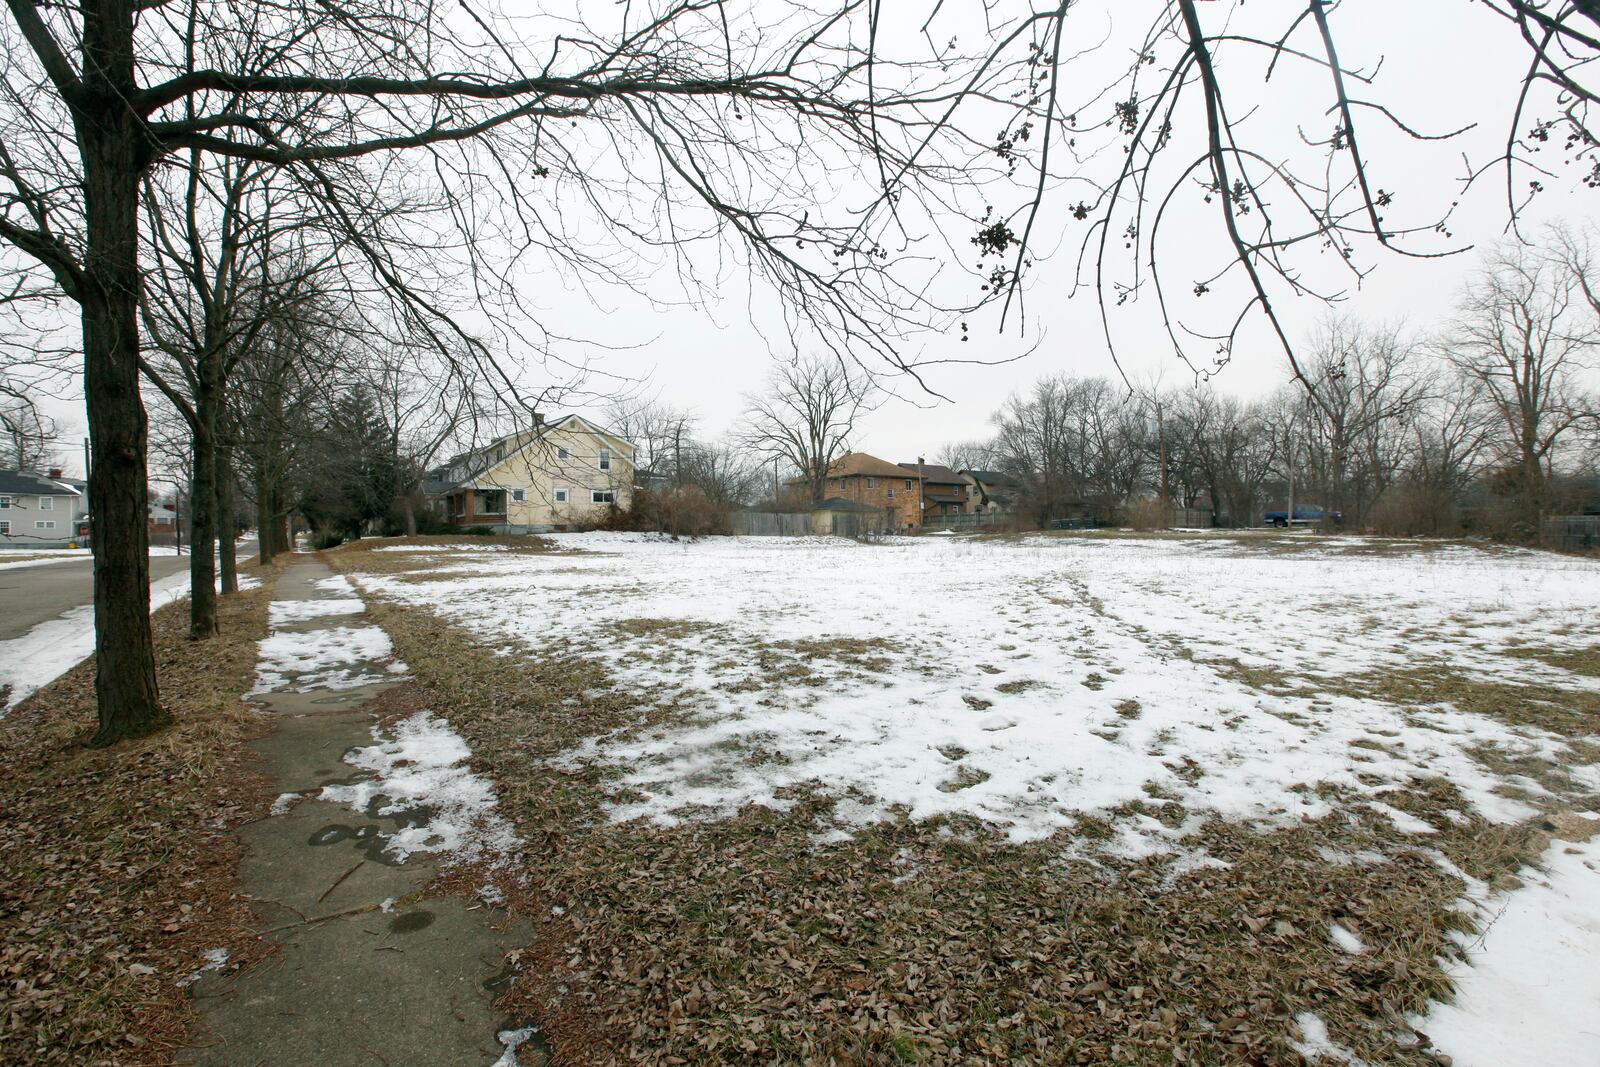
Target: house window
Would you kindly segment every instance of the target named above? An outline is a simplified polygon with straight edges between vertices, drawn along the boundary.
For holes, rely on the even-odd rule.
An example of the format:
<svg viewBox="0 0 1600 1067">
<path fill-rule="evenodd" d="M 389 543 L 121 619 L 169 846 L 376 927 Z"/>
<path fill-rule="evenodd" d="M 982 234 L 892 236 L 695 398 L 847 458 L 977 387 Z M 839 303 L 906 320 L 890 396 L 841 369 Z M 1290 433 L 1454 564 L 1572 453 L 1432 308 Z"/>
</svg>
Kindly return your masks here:
<svg viewBox="0 0 1600 1067">
<path fill-rule="evenodd" d="M 11 532 L 11 524 L 9 520 L 0 520 L 0 536 L 10 536 Z"/>
<path fill-rule="evenodd" d="M 591 493 L 591 501 L 595 504 L 613 504 L 615 501 L 615 490 L 593 490 Z"/>
<path fill-rule="evenodd" d="M 875 488 L 875 479 L 870 477 L 867 480 L 867 489 Z"/>
<path fill-rule="evenodd" d="M 504 450 L 503 446 L 496 446 L 494 453 L 494 459 L 497 463 L 503 460 L 504 456 Z"/>
<path fill-rule="evenodd" d="M 912 490 L 914 487 L 914 479 L 905 479 L 905 490 Z"/>
<path fill-rule="evenodd" d="M 39 499 L 39 510 L 53 510 L 53 497 L 41 496 Z"/>
<path fill-rule="evenodd" d="M 567 503 L 569 498 L 569 490 L 565 488 L 559 488 L 554 490 L 554 502 L 559 503 Z"/>
<path fill-rule="evenodd" d="M 55 529 L 55 522 L 52 520 L 41 520 L 39 521 L 35 521 L 34 526 L 35 529 Z"/>
<path fill-rule="evenodd" d="M 566 459 L 570 458 L 570 453 L 565 447 L 558 447 L 556 451 L 557 457 L 559 459 Z"/>
<path fill-rule="evenodd" d="M 598 466 L 599 470 L 611 470 L 611 449 L 602 447 L 599 451 Z"/>
<path fill-rule="evenodd" d="M 895 491 L 892 487 L 887 489 L 887 499 L 893 500 L 895 495 Z"/>
<path fill-rule="evenodd" d="M 505 493 L 502 489 L 493 491 L 480 491 L 477 495 L 477 514 L 494 515 L 505 514 Z"/>
<path fill-rule="evenodd" d="M 520 502 L 525 500 L 525 490 L 520 488 L 512 490 L 512 500 Z"/>
<path fill-rule="evenodd" d="M 12 507 L 12 497 L 8 496 L 0 496 L 0 509 L 8 509 Z"/>
</svg>

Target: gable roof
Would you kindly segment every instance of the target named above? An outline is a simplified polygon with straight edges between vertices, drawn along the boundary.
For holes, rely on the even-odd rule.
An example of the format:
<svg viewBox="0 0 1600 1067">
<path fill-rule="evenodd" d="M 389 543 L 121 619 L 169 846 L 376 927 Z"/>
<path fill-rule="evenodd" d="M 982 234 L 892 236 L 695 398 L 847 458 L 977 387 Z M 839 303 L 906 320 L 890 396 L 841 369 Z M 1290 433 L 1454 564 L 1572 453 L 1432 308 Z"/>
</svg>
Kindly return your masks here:
<svg viewBox="0 0 1600 1067">
<path fill-rule="evenodd" d="M 969 475 L 977 481 L 987 486 L 1003 488 L 1019 488 L 1020 484 L 1014 478 L 1001 472 L 976 470 L 963 470 L 962 474 Z"/>
<path fill-rule="evenodd" d="M 849 452 L 839 457 L 829 464 L 826 477 L 866 476 L 898 478 L 905 478 L 908 473 L 892 463 L 862 452 Z"/>
<path fill-rule="evenodd" d="M 899 467 L 911 472 L 918 474 L 927 482 L 942 484 L 963 484 L 964 480 L 954 471 L 946 466 L 936 464 L 918 463 L 899 463 Z"/>
<path fill-rule="evenodd" d="M 426 495 L 440 495 L 457 486 L 471 486 L 476 479 L 555 430 L 569 428 L 574 422 L 590 433 L 606 438 L 625 447 L 627 460 L 631 465 L 634 447 L 631 441 L 572 412 L 540 422 L 530 428 L 518 430 L 489 441 L 481 446 L 453 456 L 443 464 L 425 473 L 423 488 Z M 493 451 L 498 447 L 504 450 L 500 459 L 493 458 Z M 459 476 L 451 476 L 459 470 Z"/>
<path fill-rule="evenodd" d="M 39 475 L 13 470 L 0 470 L 0 494 L 11 495 L 80 496 L 80 492 L 72 487 Z"/>
</svg>

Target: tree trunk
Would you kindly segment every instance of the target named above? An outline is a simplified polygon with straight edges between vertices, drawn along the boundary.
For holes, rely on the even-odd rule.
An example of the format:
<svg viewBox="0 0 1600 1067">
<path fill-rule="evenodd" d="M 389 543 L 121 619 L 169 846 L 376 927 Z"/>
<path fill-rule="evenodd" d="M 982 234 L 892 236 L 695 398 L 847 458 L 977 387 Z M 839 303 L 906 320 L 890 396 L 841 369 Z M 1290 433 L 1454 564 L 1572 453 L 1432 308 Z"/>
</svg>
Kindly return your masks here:
<svg viewBox="0 0 1600 1067">
<path fill-rule="evenodd" d="M 402 502 L 405 532 L 407 536 L 416 536 L 417 528 L 413 492 L 407 491 L 402 497 Z"/>
<path fill-rule="evenodd" d="M 258 550 L 259 562 L 263 565 L 270 562 L 278 552 L 277 544 L 274 534 L 270 483 L 266 476 L 258 473 L 255 488 L 258 540 Z"/>
<path fill-rule="evenodd" d="M 219 573 L 223 595 L 229 595 L 238 593 L 235 514 L 233 483 L 232 446 L 220 443 L 216 449 L 216 477 L 217 523 L 219 538 Z"/>
<path fill-rule="evenodd" d="M 202 355 L 196 401 L 196 424 L 192 429 L 193 470 L 191 478 L 190 640 L 208 639 L 217 633 L 215 577 L 216 509 L 216 449 L 214 435 L 216 401 L 212 383 L 208 382 L 207 359 Z"/>
<path fill-rule="evenodd" d="M 132 53 L 134 12 L 131 0 L 101 0 L 85 5 L 83 95 L 73 114 L 83 166 L 87 243 L 82 310 L 86 405 L 91 442 L 90 507 L 94 522 L 94 586 L 98 728 L 93 744 L 104 745 L 153 733 L 171 720 L 159 703 L 149 616 L 148 500 L 146 469 L 147 421 L 139 390 L 137 215 L 143 131 L 124 103 L 135 90 Z"/>
</svg>

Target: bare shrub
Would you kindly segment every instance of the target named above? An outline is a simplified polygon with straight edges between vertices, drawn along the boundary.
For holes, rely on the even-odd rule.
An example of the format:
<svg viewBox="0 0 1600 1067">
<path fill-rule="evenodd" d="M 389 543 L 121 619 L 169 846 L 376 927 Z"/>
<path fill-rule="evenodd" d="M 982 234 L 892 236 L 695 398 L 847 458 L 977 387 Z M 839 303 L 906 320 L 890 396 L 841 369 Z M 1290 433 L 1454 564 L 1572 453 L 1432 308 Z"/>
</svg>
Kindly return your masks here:
<svg viewBox="0 0 1600 1067">
<path fill-rule="evenodd" d="M 1159 499 L 1149 498 L 1135 501 L 1127 505 L 1124 511 L 1127 524 L 1136 530 L 1145 531 L 1161 528 L 1167 525 L 1167 510 Z"/>
<path fill-rule="evenodd" d="M 1442 489 L 1414 486 L 1395 486 L 1384 492 L 1368 511 L 1368 525 L 1374 532 L 1387 536 L 1452 536 L 1462 532 L 1463 520 L 1460 508 L 1451 493 Z"/>
<path fill-rule="evenodd" d="M 699 486 L 685 486 L 662 491 L 636 491 L 632 513 L 632 528 L 666 533 L 676 537 L 730 533 L 730 510 L 727 505 L 713 500 Z"/>
</svg>

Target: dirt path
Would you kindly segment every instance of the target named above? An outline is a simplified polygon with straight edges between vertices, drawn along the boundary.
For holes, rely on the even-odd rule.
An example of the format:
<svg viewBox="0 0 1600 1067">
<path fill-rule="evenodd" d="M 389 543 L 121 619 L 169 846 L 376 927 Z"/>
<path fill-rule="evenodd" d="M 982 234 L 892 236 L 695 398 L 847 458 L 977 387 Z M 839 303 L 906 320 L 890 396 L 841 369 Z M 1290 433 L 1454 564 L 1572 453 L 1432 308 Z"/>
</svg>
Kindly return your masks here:
<svg viewBox="0 0 1600 1067">
<path fill-rule="evenodd" d="M 497 1034 L 514 1026 L 494 1014 L 490 1004 L 507 979 L 501 967 L 506 950 L 528 941 L 526 930 L 511 926 L 482 902 L 454 896 L 417 897 L 439 870 L 430 852 L 414 852 L 397 860 L 394 835 L 427 824 L 430 812 L 422 807 L 381 815 L 382 797 L 365 804 L 365 813 L 322 797 L 324 786 L 355 786 L 372 777 L 342 760 L 351 749 L 374 745 L 372 698 L 402 682 L 394 664 L 372 654 L 375 645 L 387 646 L 350 588 L 320 561 L 294 562 L 278 582 L 261 689 L 252 699 L 276 721 L 272 732 L 254 744 L 263 770 L 280 796 L 273 815 L 242 827 L 241 886 L 252 899 L 260 933 L 278 946 L 275 954 L 257 967 L 231 974 L 222 961 L 192 985 L 203 1036 L 176 1063 L 198 1067 L 263 1067 L 511 1064 Z M 296 647 L 309 650 L 294 667 Z"/>
</svg>

